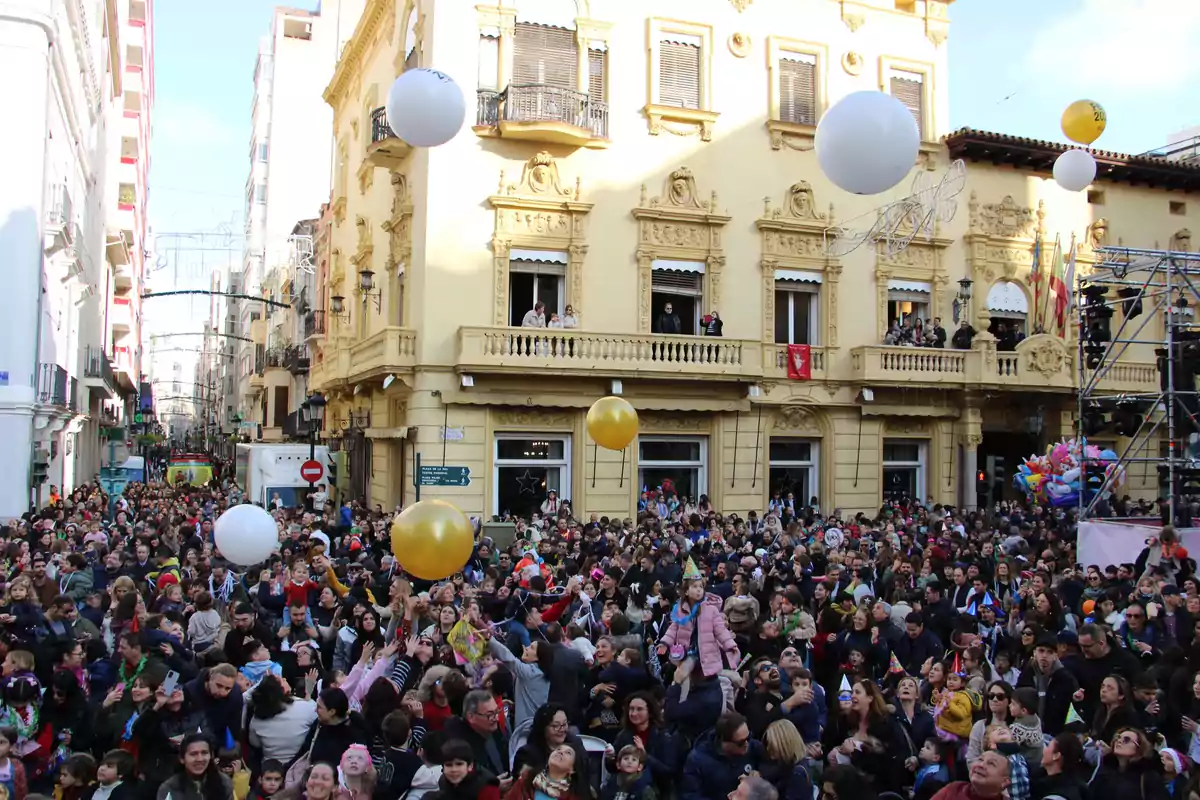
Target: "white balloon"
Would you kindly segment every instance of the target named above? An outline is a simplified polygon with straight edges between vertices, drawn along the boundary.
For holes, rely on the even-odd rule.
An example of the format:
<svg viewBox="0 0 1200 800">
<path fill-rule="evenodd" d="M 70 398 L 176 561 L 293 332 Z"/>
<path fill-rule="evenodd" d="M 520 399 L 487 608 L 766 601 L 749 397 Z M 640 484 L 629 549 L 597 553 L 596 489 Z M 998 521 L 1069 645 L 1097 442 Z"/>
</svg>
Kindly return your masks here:
<svg viewBox="0 0 1200 800">
<path fill-rule="evenodd" d="M 274 518 L 263 508 L 250 504 L 240 504 L 227 510 L 217 519 L 214 529 L 215 543 L 222 556 L 231 562 L 240 566 L 249 566 L 265 561 L 279 546 L 278 530 Z"/>
<path fill-rule="evenodd" d="M 418 68 L 405 71 L 396 79 L 390 89 L 386 103 L 386 117 L 395 135 L 412 146 L 429 147 L 441 145 L 452 139 L 462 127 L 465 117 L 465 102 L 462 91 L 451 77 L 435 70 Z"/>
<path fill-rule="evenodd" d="M 1068 191 L 1075 192 L 1082 191 L 1094 181 L 1097 170 L 1097 164 L 1091 153 L 1082 149 L 1071 149 L 1064 152 L 1056 159 L 1053 169 L 1053 175 L 1059 186 Z"/>
<path fill-rule="evenodd" d="M 818 125 L 815 138 L 815 149 L 819 165 L 828 179 L 845 191 L 862 195 L 877 194 L 891 188 L 905 178 L 914 165 L 919 151 L 920 135 L 913 114 L 896 98 L 878 91 L 862 91 L 847 95 L 824 114 Z"/>
</svg>

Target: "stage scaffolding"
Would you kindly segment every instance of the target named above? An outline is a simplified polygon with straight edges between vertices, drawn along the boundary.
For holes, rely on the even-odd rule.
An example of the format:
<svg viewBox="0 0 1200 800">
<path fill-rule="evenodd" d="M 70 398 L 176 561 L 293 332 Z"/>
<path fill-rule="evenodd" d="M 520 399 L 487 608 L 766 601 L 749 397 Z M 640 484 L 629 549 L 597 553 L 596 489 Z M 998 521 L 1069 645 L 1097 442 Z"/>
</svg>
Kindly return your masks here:
<svg viewBox="0 0 1200 800">
<path fill-rule="evenodd" d="M 1136 430 L 1118 456 L 1118 463 L 1131 475 L 1131 466 L 1140 465 L 1166 479 L 1170 518 L 1174 522 L 1177 479 L 1197 476 L 1200 462 L 1184 443 L 1200 431 L 1194 364 L 1200 361 L 1200 326 L 1194 314 L 1200 305 L 1200 253 L 1103 246 L 1096 251 L 1098 262 L 1089 274 L 1077 276 L 1074 298 L 1077 327 L 1079 384 L 1076 429 L 1077 437 L 1086 437 L 1095 424 L 1114 426 L 1121 422 L 1123 431 Z M 1100 387 L 1105 377 L 1121 369 L 1119 362 L 1134 345 L 1154 346 L 1159 372 L 1159 391 L 1146 393 L 1117 392 Z M 1091 517 L 1102 493 L 1112 489 L 1107 476 L 1090 502 L 1081 491 L 1079 504 L 1080 520 Z M 1112 337 L 1105 342 L 1096 323 L 1106 312 L 1101 309 L 1112 309 L 1107 328 Z M 1085 458 L 1081 483 L 1091 471 L 1104 468 Z M 1152 450 L 1163 433 L 1168 441 L 1165 454 Z M 1102 298 L 1096 296 L 1102 287 L 1106 290 Z M 1130 313 L 1140 304 L 1140 313 Z"/>
</svg>

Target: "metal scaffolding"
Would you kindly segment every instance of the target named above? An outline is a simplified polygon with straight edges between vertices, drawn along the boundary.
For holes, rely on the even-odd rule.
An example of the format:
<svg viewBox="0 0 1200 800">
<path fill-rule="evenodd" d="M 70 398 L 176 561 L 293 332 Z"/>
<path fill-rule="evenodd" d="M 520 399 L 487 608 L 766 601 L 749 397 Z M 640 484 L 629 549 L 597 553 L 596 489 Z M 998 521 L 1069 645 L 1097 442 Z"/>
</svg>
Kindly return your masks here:
<svg viewBox="0 0 1200 800">
<path fill-rule="evenodd" d="M 1088 276 L 1079 275 L 1073 290 L 1077 324 L 1079 385 L 1076 424 L 1077 439 L 1085 437 L 1090 430 L 1107 425 L 1119 426 L 1118 434 L 1129 438 L 1126 446 L 1118 454 L 1117 464 L 1128 473 L 1131 466 L 1141 464 L 1146 475 L 1153 468 L 1166 482 L 1169 519 L 1174 522 L 1177 479 L 1200 471 L 1200 462 L 1179 445 L 1181 441 L 1200 439 L 1197 397 L 1192 363 L 1200 362 L 1200 328 L 1193 314 L 1200 305 L 1200 253 L 1105 246 L 1096 250 L 1099 260 Z M 1157 392 L 1133 393 L 1101 388 L 1104 378 L 1122 370 L 1121 360 L 1133 345 L 1154 346 L 1161 388 Z M 1079 504 L 1080 519 L 1090 518 L 1103 493 L 1113 490 L 1111 475 L 1105 475 L 1091 499 L 1081 490 Z M 1086 487 L 1089 473 L 1105 467 L 1094 459 L 1082 458 L 1081 486 Z M 1167 453 L 1148 452 L 1165 432 Z"/>
</svg>

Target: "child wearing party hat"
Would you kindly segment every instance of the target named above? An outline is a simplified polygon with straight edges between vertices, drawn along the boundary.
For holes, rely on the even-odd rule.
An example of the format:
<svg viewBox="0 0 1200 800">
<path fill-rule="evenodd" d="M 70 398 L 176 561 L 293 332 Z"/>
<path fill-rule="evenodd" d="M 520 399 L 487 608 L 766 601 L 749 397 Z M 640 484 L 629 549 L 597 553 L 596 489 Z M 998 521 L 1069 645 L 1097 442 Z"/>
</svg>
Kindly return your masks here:
<svg viewBox="0 0 1200 800">
<path fill-rule="evenodd" d="M 721 597 L 706 592 L 704 579 L 692 558 L 688 556 L 682 578 L 683 591 L 669 614 L 670 624 L 658 644 L 658 655 L 667 655 L 684 677 L 676 679 L 681 683 L 681 702 L 686 698 L 689 686 L 689 676 L 697 666 L 705 677 L 717 677 L 728 667 L 737 668 L 741 658 L 738 646 L 726 623 Z"/>
<path fill-rule="evenodd" d="M 960 655 L 956 655 L 946 677 L 946 687 L 939 694 L 933 716 L 936 730 L 944 740 L 967 743 L 973 723 L 973 714 L 982 708 L 982 696 L 977 692 L 968 688 L 967 683 L 969 677 L 963 668 Z"/>
</svg>

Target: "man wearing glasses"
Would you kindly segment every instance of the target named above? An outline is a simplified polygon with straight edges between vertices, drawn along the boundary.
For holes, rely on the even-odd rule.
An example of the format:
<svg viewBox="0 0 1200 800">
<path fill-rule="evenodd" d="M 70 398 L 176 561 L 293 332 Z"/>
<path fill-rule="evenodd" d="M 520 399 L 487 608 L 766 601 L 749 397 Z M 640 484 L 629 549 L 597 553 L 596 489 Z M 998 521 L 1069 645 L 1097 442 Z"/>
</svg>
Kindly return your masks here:
<svg viewBox="0 0 1200 800">
<path fill-rule="evenodd" d="M 450 717 L 443 726 L 447 739 L 462 739 L 470 745 L 474 754 L 476 766 L 487 770 L 499 778 L 501 791 L 506 791 L 513 781 L 509 773 L 508 737 L 499 727 L 499 708 L 495 699 L 489 692 L 482 690 L 473 690 L 466 695 L 463 702 L 463 717 Z"/>
<path fill-rule="evenodd" d="M 752 738 L 745 717 L 736 712 L 726 712 L 719 717 L 712 732 L 702 737 L 686 759 L 682 783 L 681 800 L 726 800 L 737 791 L 742 778 L 758 771 L 765 758 L 762 743 Z"/>
</svg>

